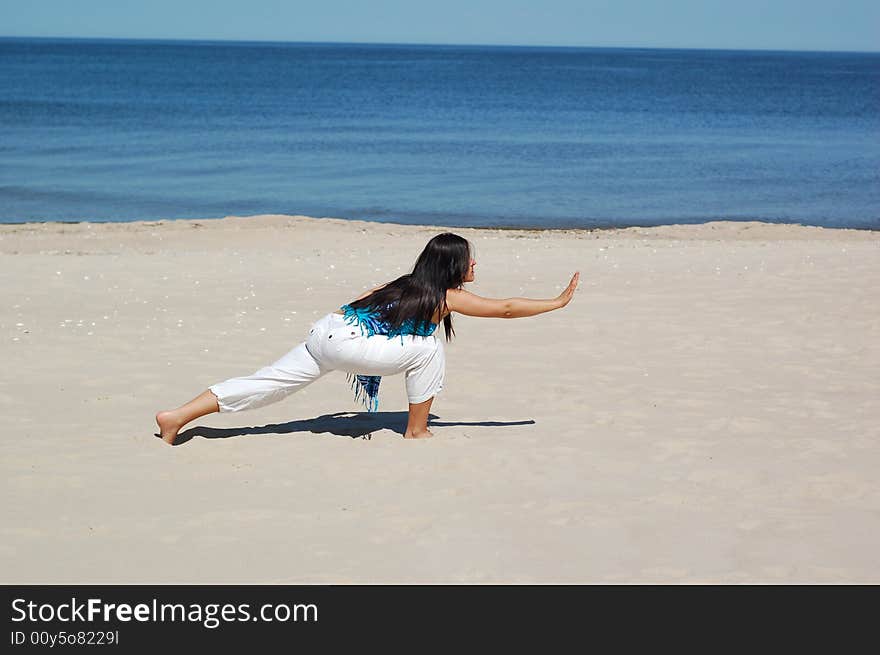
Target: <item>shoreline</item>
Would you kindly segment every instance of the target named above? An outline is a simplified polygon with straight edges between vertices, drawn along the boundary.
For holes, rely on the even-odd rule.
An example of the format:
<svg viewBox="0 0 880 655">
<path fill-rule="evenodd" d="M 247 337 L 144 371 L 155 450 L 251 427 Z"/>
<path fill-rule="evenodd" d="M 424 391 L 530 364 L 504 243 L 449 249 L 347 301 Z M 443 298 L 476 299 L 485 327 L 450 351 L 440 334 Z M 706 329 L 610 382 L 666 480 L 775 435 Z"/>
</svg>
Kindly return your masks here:
<svg viewBox="0 0 880 655">
<path fill-rule="evenodd" d="M 505 234 L 546 235 L 567 234 L 597 238 L 605 236 L 692 239 L 725 239 L 746 240 L 783 238 L 803 240 L 824 239 L 872 239 L 880 234 L 880 229 L 813 226 L 800 223 L 779 223 L 763 221 L 727 220 L 714 220 L 696 223 L 674 223 L 646 226 L 575 228 L 496 226 L 463 226 L 398 223 L 334 217 L 314 217 L 302 215 L 274 214 L 258 214 L 245 216 L 230 215 L 222 217 L 165 219 L 126 221 L 32 221 L 17 223 L 0 223 L 0 236 L 30 233 L 63 233 L 79 229 L 112 232 L 137 232 L 158 227 L 177 230 L 192 228 L 270 229 L 274 227 L 312 224 L 368 226 L 372 229 L 455 231 L 478 233 L 484 232 Z"/>
</svg>

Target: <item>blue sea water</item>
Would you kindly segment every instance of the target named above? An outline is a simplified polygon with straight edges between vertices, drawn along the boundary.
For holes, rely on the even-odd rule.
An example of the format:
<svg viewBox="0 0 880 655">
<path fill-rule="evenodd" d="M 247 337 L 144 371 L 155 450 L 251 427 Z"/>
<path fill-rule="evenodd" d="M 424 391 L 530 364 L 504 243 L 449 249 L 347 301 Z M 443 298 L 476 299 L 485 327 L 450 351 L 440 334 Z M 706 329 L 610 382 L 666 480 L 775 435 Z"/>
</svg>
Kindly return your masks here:
<svg viewBox="0 0 880 655">
<path fill-rule="evenodd" d="M 685 50 L 40 39 L 0 38 L 0 222 L 200 218 L 275 213 L 463 226 L 587 227 L 693 223 L 724 219 L 790 222 L 831 227 L 880 228 L 880 54 Z"/>
</svg>

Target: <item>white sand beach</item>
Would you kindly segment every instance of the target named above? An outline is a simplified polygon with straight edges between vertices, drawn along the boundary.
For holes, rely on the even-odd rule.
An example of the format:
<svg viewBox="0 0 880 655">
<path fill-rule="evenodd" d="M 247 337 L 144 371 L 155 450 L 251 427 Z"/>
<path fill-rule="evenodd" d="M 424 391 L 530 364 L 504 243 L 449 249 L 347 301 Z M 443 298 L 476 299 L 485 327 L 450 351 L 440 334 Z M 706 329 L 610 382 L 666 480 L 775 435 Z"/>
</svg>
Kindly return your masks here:
<svg viewBox="0 0 880 655">
<path fill-rule="evenodd" d="M 447 345 L 446 387 L 433 404 L 432 440 L 404 440 L 406 401 L 402 377 L 383 379 L 379 414 L 369 415 L 353 399 L 343 373 L 333 373 L 280 403 L 247 412 L 208 415 L 185 428 L 174 448 L 156 438 L 155 412 L 176 407 L 220 380 L 251 373 L 303 341 L 312 322 L 369 288 L 407 272 L 429 237 L 446 229 L 284 215 L 158 222 L 0 225 L 0 330 L 3 508 L 0 520 L 0 582 L 7 584 L 119 583 L 880 583 L 880 302 L 880 232 L 744 222 L 584 231 L 452 229 L 475 244 L 477 265 L 473 293 L 495 297 L 554 297 L 579 269 L 582 283 L 572 303 L 560 311 L 515 321 L 455 316 L 456 338 Z"/>
</svg>

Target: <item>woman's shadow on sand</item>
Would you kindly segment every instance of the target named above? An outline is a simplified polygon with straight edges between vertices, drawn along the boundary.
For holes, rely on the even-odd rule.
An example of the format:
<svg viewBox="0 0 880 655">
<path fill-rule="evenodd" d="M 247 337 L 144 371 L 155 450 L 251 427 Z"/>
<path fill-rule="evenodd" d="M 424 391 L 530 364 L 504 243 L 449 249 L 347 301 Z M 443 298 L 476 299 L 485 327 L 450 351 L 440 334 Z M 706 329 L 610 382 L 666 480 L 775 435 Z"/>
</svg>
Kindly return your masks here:
<svg viewBox="0 0 880 655">
<path fill-rule="evenodd" d="M 320 416 L 311 419 L 297 420 L 285 423 L 251 427 L 215 428 L 204 426 L 196 426 L 179 433 L 173 445 L 179 446 L 196 437 L 208 439 L 222 439 L 243 436 L 265 434 L 287 434 L 305 432 L 320 434 L 327 433 L 338 436 L 370 439 L 372 432 L 385 429 L 403 435 L 407 423 L 408 413 L 402 411 L 366 413 L 339 412 Z M 500 427 L 535 424 L 533 419 L 517 421 L 477 421 L 471 422 L 437 421 L 438 416 L 431 414 L 429 418 L 429 427 L 473 426 L 486 427 Z M 155 437 L 162 437 L 156 432 Z"/>
</svg>

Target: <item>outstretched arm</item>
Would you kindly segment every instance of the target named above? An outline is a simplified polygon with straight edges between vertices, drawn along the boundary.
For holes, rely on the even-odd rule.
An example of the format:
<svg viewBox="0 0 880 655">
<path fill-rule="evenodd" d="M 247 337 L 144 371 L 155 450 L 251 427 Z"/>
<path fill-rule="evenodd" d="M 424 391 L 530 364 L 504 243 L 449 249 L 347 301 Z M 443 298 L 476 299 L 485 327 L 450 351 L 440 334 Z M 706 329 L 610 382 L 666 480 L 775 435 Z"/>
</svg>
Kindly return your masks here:
<svg viewBox="0 0 880 655">
<path fill-rule="evenodd" d="M 579 279 L 579 272 L 576 272 L 565 290 L 558 297 L 551 299 L 538 299 L 520 298 L 494 299 L 481 297 L 461 289 L 450 289 L 447 293 L 447 306 L 449 311 L 477 317 L 506 318 L 516 318 L 532 316 L 564 307 L 571 301 Z"/>
</svg>

